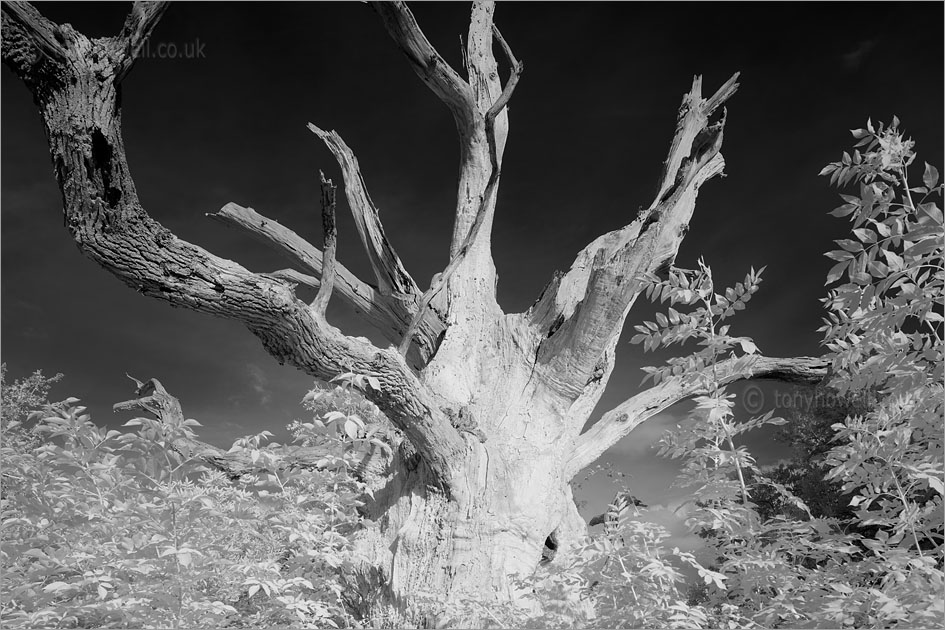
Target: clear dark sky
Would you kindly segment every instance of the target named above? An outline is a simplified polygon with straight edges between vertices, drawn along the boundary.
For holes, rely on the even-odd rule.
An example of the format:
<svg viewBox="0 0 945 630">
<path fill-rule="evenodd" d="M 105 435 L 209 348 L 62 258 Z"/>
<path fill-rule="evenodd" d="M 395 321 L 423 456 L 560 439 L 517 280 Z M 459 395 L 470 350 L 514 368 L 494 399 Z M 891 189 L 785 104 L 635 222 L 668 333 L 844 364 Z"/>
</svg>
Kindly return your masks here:
<svg viewBox="0 0 945 630">
<path fill-rule="evenodd" d="M 509 313 L 528 308 L 556 269 L 567 270 L 575 254 L 596 236 L 630 222 L 639 206 L 649 204 L 673 133 L 679 101 L 699 72 L 708 95 L 737 70 L 742 87 L 730 102 L 723 152 L 728 176 L 705 184 L 677 264 L 690 269 L 703 254 L 724 286 L 740 280 L 750 266 L 768 266 L 761 292 L 733 326 L 770 355 L 819 354 L 820 304 L 829 260 L 821 255 L 848 231 L 845 222 L 826 215 L 838 198 L 817 171 L 851 145 L 848 129 L 899 115 L 923 159 L 943 167 L 943 5 L 939 3 L 580 3 L 523 3 L 499 3 L 495 20 L 526 68 L 510 106 L 511 125 L 493 238 L 500 302 Z M 149 57 L 140 61 L 123 84 L 124 138 L 139 194 L 149 212 L 177 235 L 260 272 L 286 267 L 281 257 L 239 233 L 203 217 L 231 201 L 250 206 L 321 244 L 317 170 L 341 181 L 332 156 L 304 126 L 307 122 L 338 131 L 357 155 L 391 241 L 422 288 L 446 264 L 459 160 L 452 121 L 447 109 L 415 76 L 368 6 L 358 3 L 178 3 L 170 7 L 152 38 Z M 2 356 L 14 378 L 36 369 L 67 374 L 56 394 L 82 397 L 98 423 L 119 423 L 110 406 L 133 395 L 126 372 L 140 379 L 157 377 L 204 426 L 202 437 L 220 445 L 265 428 L 277 432 L 304 411 L 298 406 L 311 378 L 272 359 L 243 327 L 140 296 L 79 254 L 62 224 L 61 204 L 38 114 L 25 87 L 5 67 L 2 79 Z M 672 464 L 656 459 L 648 445 L 674 418 L 672 412 L 639 429 L 605 457 L 632 476 L 633 491 L 650 503 L 671 503 Z M 458 67 L 468 16 L 466 3 L 412 5 L 421 27 L 444 56 Z M 43 4 L 40 11 L 93 37 L 118 33 L 127 4 Z M 624 341 L 601 411 L 639 390 L 642 366 L 655 362 Z M 346 214 L 340 221 L 339 259 L 362 278 L 371 278 L 353 224 Z M 351 335 L 374 335 L 334 300 L 328 319 Z M 643 301 L 630 314 L 627 330 L 653 311 Z M 758 444 L 759 459 L 783 457 L 776 447 Z M 610 491 L 591 492 L 593 514 Z M 174 45 L 178 58 L 159 58 Z"/>
</svg>

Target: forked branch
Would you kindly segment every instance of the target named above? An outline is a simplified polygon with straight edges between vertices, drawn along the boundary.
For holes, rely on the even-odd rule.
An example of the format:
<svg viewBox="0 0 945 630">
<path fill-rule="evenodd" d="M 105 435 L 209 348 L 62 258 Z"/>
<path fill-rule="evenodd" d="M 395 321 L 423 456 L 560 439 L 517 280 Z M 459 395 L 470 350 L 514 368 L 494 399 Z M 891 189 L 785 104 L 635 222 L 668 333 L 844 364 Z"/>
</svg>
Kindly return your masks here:
<svg viewBox="0 0 945 630">
<path fill-rule="evenodd" d="M 446 286 L 453 273 L 459 266 L 478 237 L 487 215 L 487 205 L 494 194 L 500 178 L 500 170 L 495 133 L 495 120 L 510 100 L 525 65 L 516 59 L 509 46 L 497 28 L 493 26 L 493 32 L 501 44 L 511 65 L 511 74 L 499 97 L 485 115 L 485 128 L 491 165 L 491 172 L 474 222 L 463 243 L 442 272 L 435 275 L 428 290 L 422 295 L 417 313 L 412 320 L 400 345 L 399 350 L 402 355 L 406 355 L 414 334 L 427 307 L 435 296 Z"/>
<path fill-rule="evenodd" d="M 627 314 L 640 290 L 635 278 L 644 272 L 655 273 L 671 265 L 686 233 L 699 189 L 704 182 L 723 171 L 724 163 L 720 152 L 725 118 L 710 126 L 709 117 L 737 89 L 736 74 L 708 99 L 701 96 L 701 77 L 695 77 L 690 91 L 684 97 L 675 134 L 656 196 L 649 208 L 643 211 L 627 226 L 599 237 L 579 253 L 570 271 L 556 277 L 526 315 L 539 333 L 548 337 L 538 354 L 541 372 L 556 379 L 554 388 L 578 397 L 597 372 L 610 370 L 599 363 L 622 329 Z"/>
</svg>

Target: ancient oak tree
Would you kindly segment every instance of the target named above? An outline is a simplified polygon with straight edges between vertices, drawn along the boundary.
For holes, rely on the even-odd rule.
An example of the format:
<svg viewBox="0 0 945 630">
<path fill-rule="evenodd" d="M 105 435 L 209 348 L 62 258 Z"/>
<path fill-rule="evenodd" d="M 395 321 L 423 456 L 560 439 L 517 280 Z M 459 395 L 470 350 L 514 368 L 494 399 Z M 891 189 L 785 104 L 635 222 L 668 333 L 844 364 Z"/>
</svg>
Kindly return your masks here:
<svg viewBox="0 0 945 630">
<path fill-rule="evenodd" d="M 120 85 L 165 10 L 164 3 L 136 3 L 118 35 L 92 40 L 68 25 L 54 24 L 27 3 L 3 3 L 3 59 L 30 89 L 41 114 L 63 203 L 66 226 L 82 252 L 134 289 L 146 295 L 244 324 L 274 357 L 322 380 L 349 372 L 375 378 L 381 388 L 364 392 L 407 438 L 381 468 L 367 512 L 370 522 L 359 542 L 367 567 L 392 603 L 425 591 L 445 600 L 470 597 L 486 600 L 512 598 L 511 577 L 535 571 L 547 541 L 555 546 L 557 562 L 584 531 L 568 482 L 636 426 L 678 401 L 699 393 L 697 383 L 671 378 L 626 401 L 583 430 L 611 375 L 618 338 L 640 289 L 639 274 L 668 270 L 686 233 L 700 187 L 723 170 L 724 103 L 737 91 L 736 75 L 706 96 L 699 76 L 683 99 L 655 197 L 621 228 L 598 237 L 577 254 L 570 269 L 554 276 L 526 312 L 506 313 L 498 305 L 490 236 L 509 125 L 508 107 L 524 68 L 494 22 L 492 1 L 473 2 L 463 68 L 452 68 L 430 43 L 404 2 L 374 2 L 373 9 L 418 76 L 451 111 L 462 150 L 449 263 L 426 290 L 413 279 L 387 237 L 354 153 L 338 133 L 310 125 L 310 130 L 331 150 L 343 173 L 343 188 L 375 277 L 361 280 L 335 260 L 333 229 L 334 186 L 323 180 L 326 234 L 324 253 L 284 225 L 231 201 L 209 217 L 243 230 L 288 255 L 293 268 L 256 273 L 176 237 L 142 208 L 126 159 L 121 128 Z M 816 382 L 826 374 L 826 362 L 816 358 L 783 359 L 752 356 L 731 359 L 719 366 L 723 383 L 752 377 Z M 325 301 L 343 299 L 390 341 L 386 348 L 348 335 L 324 321 Z M 293 291 L 298 284 L 320 288 L 314 304 L 303 302 Z"/>
</svg>

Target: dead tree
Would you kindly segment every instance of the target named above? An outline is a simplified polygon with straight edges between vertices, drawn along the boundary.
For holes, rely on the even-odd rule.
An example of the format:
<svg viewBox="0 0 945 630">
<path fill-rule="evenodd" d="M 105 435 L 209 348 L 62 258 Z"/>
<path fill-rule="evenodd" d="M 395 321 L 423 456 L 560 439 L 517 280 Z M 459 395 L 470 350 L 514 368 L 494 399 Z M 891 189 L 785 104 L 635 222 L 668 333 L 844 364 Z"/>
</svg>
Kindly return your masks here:
<svg viewBox="0 0 945 630">
<path fill-rule="evenodd" d="M 362 540 L 362 551 L 394 602 L 420 591 L 436 594 L 443 601 L 470 596 L 486 601 L 512 598 L 510 576 L 534 572 L 550 539 L 560 559 L 586 527 L 572 499 L 569 481 L 635 427 L 671 405 L 698 393 L 695 383 L 672 378 L 623 402 L 582 432 L 613 371 L 616 341 L 640 290 L 638 276 L 670 267 L 687 231 L 701 185 L 723 171 L 724 103 L 737 91 L 736 75 L 707 97 L 697 76 L 682 102 L 655 198 L 623 227 L 598 237 L 577 254 L 570 269 L 555 275 L 526 312 L 506 313 L 498 305 L 490 236 L 509 123 L 507 106 L 524 67 L 493 23 L 494 3 L 476 0 L 472 8 L 463 68 L 455 69 L 432 47 L 404 2 L 377 2 L 373 8 L 417 75 L 452 112 L 462 151 L 449 263 L 425 291 L 406 270 L 384 230 L 353 153 L 337 132 L 309 127 L 330 148 L 342 169 L 344 189 L 375 277 L 362 281 L 334 259 L 333 246 L 324 254 L 286 227 L 232 201 L 210 216 L 265 241 L 294 260 L 294 268 L 259 274 L 176 237 L 142 208 L 125 156 L 120 119 L 120 85 L 165 9 L 165 4 L 136 2 L 119 35 L 92 40 L 67 25 L 53 24 L 28 3 L 4 2 L 2 57 L 33 93 L 44 124 L 68 229 L 83 253 L 137 291 L 175 304 L 243 323 L 275 358 L 323 380 L 347 371 L 377 378 L 382 390 L 364 392 L 406 436 L 418 456 L 397 455 L 387 484 L 373 505 L 375 529 Z M 718 367 L 723 383 L 748 378 L 772 378 L 800 382 L 820 381 L 828 363 L 818 358 L 757 357 L 726 361 Z M 324 321 L 324 305 L 331 293 L 346 301 L 391 342 L 387 348 L 347 335 Z M 298 299 L 293 289 L 299 284 L 322 288 L 313 305 Z"/>
</svg>

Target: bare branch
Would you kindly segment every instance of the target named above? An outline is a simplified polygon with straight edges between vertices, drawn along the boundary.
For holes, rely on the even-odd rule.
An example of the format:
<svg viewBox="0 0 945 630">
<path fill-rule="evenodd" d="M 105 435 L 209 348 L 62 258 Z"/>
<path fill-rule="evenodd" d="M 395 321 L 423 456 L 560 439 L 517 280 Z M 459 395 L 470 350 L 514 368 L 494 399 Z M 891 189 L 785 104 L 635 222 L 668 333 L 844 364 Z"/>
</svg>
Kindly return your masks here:
<svg viewBox="0 0 945 630">
<path fill-rule="evenodd" d="M 116 81 L 120 82 L 128 73 L 150 35 L 160 19 L 169 6 L 169 2 L 147 2 L 139 1 L 134 3 L 131 13 L 127 17 L 121 33 L 116 39 L 116 43 L 122 51 L 122 55 L 116 63 Z"/>
<path fill-rule="evenodd" d="M 511 74 L 500 96 L 487 113 L 486 118 L 487 124 L 493 124 L 496 117 L 508 103 L 524 69 L 524 64 L 516 59 L 509 45 L 502 35 L 497 26 L 493 25 L 493 33 L 495 37 L 499 42 L 511 66 Z M 493 155 L 493 165 L 496 166 L 497 160 Z M 496 150 L 493 142 L 492 151 Z"/>
<path fill-rule="evenodd" d="M 500 96 L 485 115 L 485 126 L 491 164 L 491 173 L 475 220 L 462 245 L 442 272 L 434 276 L 430 288 L 422 295 L 417 313 L 412 320 L 400 345 L 399 350 L 402 355 L 406 354 L 419 321 L 431 301 L 448 282 L 453 273 L 457 269 L 476 240 L 487 215 L 488 202 L 493 196 L 499 181 L 500 171 L 495 134 L 495 120 L 509 102 L 523 70 L 525 64 L 516 60 L 510 48 L 495 27 L 494 31 L 500 40 L 512 66 L 511 75 Z"/>
<path fill-rule="evenodd" d="M 739 73 L 735 73 L 710 98 L 703 100 L 701 95 L 702 85 L 702 76 L 694 76 L 691 91 L 684 96 L 680 108 L 676 131 L 663 167 L 659 190 L 651 208 L 663 199 L 669 189 L 676 183 L 679 170 L 682 163 L 692 152 L 693 144 L 707 125 L 709 117 L 729 98 L 736 92 L 739 86 L 737 82 Z"/>
<path fill-rule="evenodd" d="M 320 286 L 312 307 L 320 316 L 324 316 L 330 299 L 336 276 L 337 232 L 335 219 L 336 199 L 336 188 L 331 181 L 325 178 L 324 173 L 320 171 L 322 217 L 324 236 L 324 253 L 322 277 Z"/>
<path fill-rule="evenodd" d="M 421 292 L 409 274 L 387 238 L 379 217 L 379 212 L 369 196 L 358 162 L 353 152 L 336 131 L 324 131 L 310 122 L 307 127 L 328 146 L 341 168 L 345 184 L 346 196 L 363 245 L 371 263 L 380 292 L 385 295 L 397 295 L 403 298 L 417 298 Z"/>
<path fill-rule="evenodd" d="M 657 195 L 649 209 L 643 211 L 628 225 L 598 238 L 580 252 L 570 270 L 555 279 L 526 315 L 540 333 L 547 336 L 538 353 L 540 371 L 556 381 L 553 387 L 571 396 L 579 396 L 599 371 L 613 368 L 600 363 L 614 336 L 620 333 L 627 314 L 639 291 L 638 275 L 644 272 L 658 272 L 671 265 L 686 233 L 699 189 L 704 182 L 723 171 L 724 163 L 720 152 L 725 119 L 709 125 L 709 115 L 737 89 L 735 75 L 709 101 L 701 98 L 701 77 L 695 77 L 692 89 L 683 99 L 676 132 Z"/>
<path fill-rule="evenodd" d="M 380 16 L 390 36 L 407 57 L 416 73 L 427 86 L 451 109 L 458 124 L 466 125 L 471 121 L 473 112 L 470 108 L 476 103 L 470 87 L 433 47 L 423 33 L 405 2 L 399 1 L 391 2 L 373 2 L 372 5 Z"/>
<path fill-rule="evenodd" d="M 595 461 L 608 449 L 633 430 L 638 425 L 674 404 L 703 392 L 704 386 L 698 378 L 673 377 L 632 397 L 606 413 L 584 433 L 577 438 L 571 457 L 566 467 L 565 479 L 570 479 L 581 470 Z M 813 384 L 819 383 L 827 376 L 830 363 L 828 359 L 807 357 L 789 358 L 769 358 L 755 355 L 730 359 L 717 364 L 716 371 L 721 385 L 748 379 L 768 379 L 794 383 Z"/>
<path fill-rule="evenodd" d="M 321 282 L 317 279 L 323 274 L 323 253 L 292 231 L 276 221 L 261 215 L 254 210 L 234 203 L 229 203 L 216 213 L 208 213 L 207 216 L 226 225 L 243 229 L 255 238 L 279 251 L 293 264 L 310 273 L 300 273 L 290 270 L 279 271 L 268 275 L 313 288 L 321 287 Z M 416 311 L 412 305 L 392 296 L 385 296 L 371 286 L 363 282 L 341 264 L 337 262 L 334 289 L 349 304 L 392 343 L 399 343 Z M 435 350 L 437 340 L 444 329 L 445 323 L 433 309 L 429 309 L 418 328 L 417 345 L 418 356 L 410 363 L 421 364 L 426 362 Z"/>
</svg>

